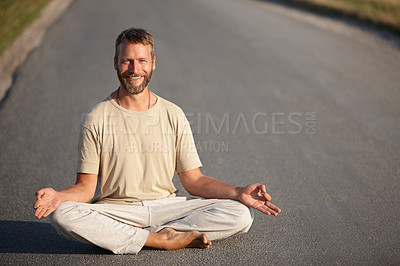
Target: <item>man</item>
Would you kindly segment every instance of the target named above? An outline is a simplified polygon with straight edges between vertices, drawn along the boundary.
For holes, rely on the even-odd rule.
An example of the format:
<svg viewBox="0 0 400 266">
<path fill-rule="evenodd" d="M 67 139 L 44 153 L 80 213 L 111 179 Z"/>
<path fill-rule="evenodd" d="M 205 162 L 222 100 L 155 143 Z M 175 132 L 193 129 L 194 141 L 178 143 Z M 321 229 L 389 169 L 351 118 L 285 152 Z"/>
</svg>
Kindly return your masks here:
<svg viewBox="0 0 400 266">
<path fill-rule="evenodd" d="M 272 204 L 264 186 L 258 183 L 243 187 L 232 186 L 203 175 L 198 168 L 202 166 L 197 153 L 188 121 L 180 108 L 149 91 L 148 85 L 155 67 L 153 37 L 143 29 L 131 28 L 122 32 L 116 39 L 114 64 L 120 83 L 119 88 L 87 113 L 82 123 L 79 141 L 79 151 L 76 184 L 64 190 L 56 191 L 51 188 L 45 188 L 38 191 L 34 215 L 39 219 L 52 213 L 51 222 L 60 235 L 72 240 L 94 244 L 118 254 L 137 254 L 143 246 L 170 250 L 188 247 L 209 248 L 212 240 L 225 238 L 238 233 L 245 232 L 250 228 L 253 218 L 252 207 L 268 215 L 277 215 L 281 210 Z M 176 170 L 184 187 L 191 195 L 202 198 L 188 200 L 184 197 L 176 197 L 172 179 Z M 89 203 L 94 196 L 98 177 L 100 178 L 100 194 L 93 203 Z"/>
</svg>

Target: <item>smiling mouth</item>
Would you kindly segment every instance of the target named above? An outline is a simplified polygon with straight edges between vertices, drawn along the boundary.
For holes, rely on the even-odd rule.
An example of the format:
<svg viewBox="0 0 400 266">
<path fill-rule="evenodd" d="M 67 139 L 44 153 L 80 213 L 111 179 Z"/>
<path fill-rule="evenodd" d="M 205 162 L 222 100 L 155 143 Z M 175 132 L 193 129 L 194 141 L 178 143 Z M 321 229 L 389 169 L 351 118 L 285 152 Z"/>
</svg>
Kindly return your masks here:
<svg viewBox="0 0 400 266">
<path fill-rule="evenodd" d="M 130 76 L 132 77 L 128 77 L 128 79 L 133 80 L 137 80 L 141 78 L 141 76 Z"/>
</svg>

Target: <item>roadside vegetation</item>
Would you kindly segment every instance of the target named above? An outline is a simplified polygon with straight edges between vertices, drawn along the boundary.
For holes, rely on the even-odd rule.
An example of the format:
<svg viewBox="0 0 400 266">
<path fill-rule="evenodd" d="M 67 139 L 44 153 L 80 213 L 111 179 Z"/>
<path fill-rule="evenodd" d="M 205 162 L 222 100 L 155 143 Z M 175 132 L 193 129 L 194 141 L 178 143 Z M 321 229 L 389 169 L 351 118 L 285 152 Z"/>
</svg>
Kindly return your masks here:
<svg viewBox="0 0 400 266">
<path fill-rule="evenodd" d="M 320 13 L 335 15 L 342 15 L 353 18 L 386 28 L 400 34 L 400 0 L 281 0 L 283 1 L 302 6 Z M 23 31 L 23 30 L 39 16 L 41 11 L 51 0 L 0 0 L 0 55 L 4 52 Z"/>
<path fill-rule="evenodd" d="M 39 16 L 41 11 L 51 0 L 0 0 L 0 56 L 6 48 L 10 46 L 17 37 L 22 33 L 25 28 Z"/>
<path fill-rule="evenodd" d="M 400 34 L 400 0 L 283 0 L 286 2 L 301 5 L 313 10 L 327 14 L 338 15 L 342 15 L 370 23 L 374 25 L 386 28 Z"/>
</svg>

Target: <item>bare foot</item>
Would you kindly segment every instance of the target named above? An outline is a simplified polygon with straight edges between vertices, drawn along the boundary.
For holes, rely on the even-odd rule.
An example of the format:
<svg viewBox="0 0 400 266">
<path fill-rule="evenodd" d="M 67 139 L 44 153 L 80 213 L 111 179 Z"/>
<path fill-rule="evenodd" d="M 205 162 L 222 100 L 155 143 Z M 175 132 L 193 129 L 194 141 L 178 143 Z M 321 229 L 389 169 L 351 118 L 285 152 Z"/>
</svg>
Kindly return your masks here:
<svg viewBox="0 0 400 266">
<path fill-rule="evenodd" d="M 208 248 L 211 246 L 211 242 L 207 239 L 206 235 L 198 231 L 182 232 L 177 232 L 171 228 L 165 228 L 156 233 L 158 240 L 157 245 L 152 247 L 159 248 L 169 250 L 173 250 L 180 249 L 188 247 L 204 248 Z M 151 244 L 147 246 L 150 246 L 152 244 L 146 242 L 146 244 Z M 156 237 L 153 234 L 152 237 Z M 150 240 L 148 237 L 148 241 Z"/>
</svg>

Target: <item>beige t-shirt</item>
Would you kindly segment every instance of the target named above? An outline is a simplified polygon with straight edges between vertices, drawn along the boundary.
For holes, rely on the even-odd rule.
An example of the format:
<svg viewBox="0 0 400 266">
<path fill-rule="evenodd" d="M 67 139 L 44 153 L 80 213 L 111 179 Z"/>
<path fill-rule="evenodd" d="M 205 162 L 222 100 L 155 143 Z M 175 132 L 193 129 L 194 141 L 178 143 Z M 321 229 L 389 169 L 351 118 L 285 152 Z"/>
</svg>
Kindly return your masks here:
<svg viewBox="0 0 400 266">
<path fill-rule="evenodd" d="M 167 197 L 174 197 L 176 189 L 172 182 L 175 169 L 178 173 L 198 168 L 202 166 L 196 149 L 189 123 L 181 109 L 174 104 L 158 96 L 156 104 L 148 110 L 137 112 L 124 109 L 113 100 L 110 95 L 87 113 L 83 119 L 80 131 L 77 173 L 100 174 L 100 194 L 97 199 L 97 203 L 109 203 L 126 204 L 137 201 L 159 199 Z"/>
</svg>

